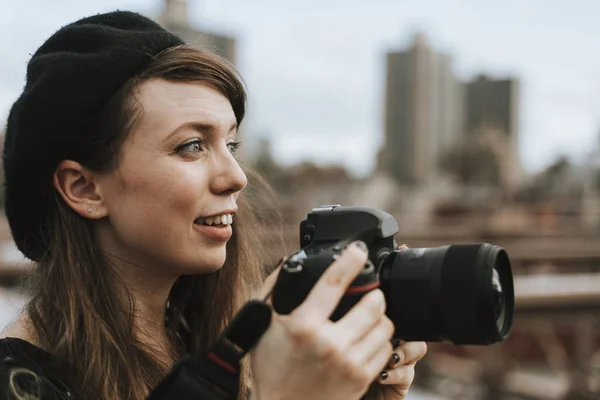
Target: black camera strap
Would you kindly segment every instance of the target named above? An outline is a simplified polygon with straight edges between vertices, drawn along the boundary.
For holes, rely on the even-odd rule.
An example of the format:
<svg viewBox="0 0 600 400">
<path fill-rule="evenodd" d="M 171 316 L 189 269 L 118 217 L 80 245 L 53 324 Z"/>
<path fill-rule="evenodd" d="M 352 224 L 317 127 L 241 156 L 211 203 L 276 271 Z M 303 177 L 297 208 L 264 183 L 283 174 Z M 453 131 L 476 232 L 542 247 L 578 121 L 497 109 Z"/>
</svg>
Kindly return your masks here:
<svg viewBox="0 0 600 400">
<path fill-rule="evenodd" d="M 170 374 L 165 378 L 147 398 L 147 400 L 185 400 L 189 399 L 216 400 L 233 400 L 238 398 L 239 390 L 241 360 L 256 344 L 270 325 L 272 315 L 271 308 L 264 302 L 253 300 L 244 305 L 240 311 L 219 337 L 214 345 L 204 352 L 187 356 L 177 363 Z"/>
</svg>

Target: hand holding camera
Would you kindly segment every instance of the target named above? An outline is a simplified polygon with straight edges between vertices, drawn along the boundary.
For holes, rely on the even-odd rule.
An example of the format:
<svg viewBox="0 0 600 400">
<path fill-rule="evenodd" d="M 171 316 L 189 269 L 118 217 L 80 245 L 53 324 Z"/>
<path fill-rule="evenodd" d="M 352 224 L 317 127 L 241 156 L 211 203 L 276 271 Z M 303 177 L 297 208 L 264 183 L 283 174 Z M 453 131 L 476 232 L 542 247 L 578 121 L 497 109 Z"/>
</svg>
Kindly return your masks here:
<svg viewBox="0 0 600 400">
<path fill-rule="evenodd" d="M 372 290 L 360 299 L 352 309 L 336 322 L 330 320 L 330 316 L 346 293 L 348 287 L 367 266 L 367 249 L 363 242 L 356 242 L 347 246 L 323 274 L 302 303 L 287 315 L 275 315 L 269 329 L 253 351 L 251 362 L 255 385 L 253 391 L 255 400 L 272 399 L 319 399 L 336 400 L 359 399 L 379 376 L 392 357 L 393 324 L 385 315 L 385 299 L 380 289 Z"/>
</svg>

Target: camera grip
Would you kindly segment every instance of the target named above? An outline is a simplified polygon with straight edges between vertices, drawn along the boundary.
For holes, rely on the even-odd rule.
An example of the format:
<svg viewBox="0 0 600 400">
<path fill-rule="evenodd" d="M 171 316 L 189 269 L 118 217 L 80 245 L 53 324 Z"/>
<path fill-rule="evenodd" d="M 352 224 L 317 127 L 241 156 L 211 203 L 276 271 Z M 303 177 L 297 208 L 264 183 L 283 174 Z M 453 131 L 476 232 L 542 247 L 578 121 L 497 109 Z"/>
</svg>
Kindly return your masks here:
<svg viewBox="0 0 600 400">
<path fill-rule="evenodd" d="M 330 255 L 319 254 L 312 256 L 308 256 L 300 262 L 290 257 L 280 272 L 273 290 L 273 307 L 276 312 L 283 315 L 290 313 L 304 301 L 314 286 L 331 263 L 333 259 Z M 330 318 L 333 322 L 343 317 L 365 294 L 379 287 L 380 281 L 373 264 L 369 261 L 363 270 L 348 288 Z"/>
</svg>

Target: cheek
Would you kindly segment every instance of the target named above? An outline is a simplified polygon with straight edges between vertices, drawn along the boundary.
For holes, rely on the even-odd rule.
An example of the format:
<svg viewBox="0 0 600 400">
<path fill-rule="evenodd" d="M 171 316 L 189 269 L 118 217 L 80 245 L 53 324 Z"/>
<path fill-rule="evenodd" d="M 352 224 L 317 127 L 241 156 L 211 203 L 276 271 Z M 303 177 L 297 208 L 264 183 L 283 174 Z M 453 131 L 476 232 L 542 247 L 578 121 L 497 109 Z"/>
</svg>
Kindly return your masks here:
<svg viewBox="0 0 600 400">
<path fill-rule="evenodd" d="M 109 214 L 114 231 L 116 244 L 137 253 L 147 253 L 156 259 L 168 258 L 172 254 L 185 254 L 189 249 L 190 238 L 193 238 L 193 222 L 201 208 L 207 184 L 194 169 L 172 169 L 164 167 L 159 170 L 145 170 L 127 174 L 123 172 L 120 187 L 112 193 Z"/>
<path fill-rule="evenodd" d="M 168 167 L 149 169 L 130 174 L 124 179 L 123 192 L 130 214 L 145 214 L 146 218 L 159 222 L 167 223 L 174 217 L 178 215 L 189 217 L 196 214 L 199 210 L 203 196 L 208 190 L 207 183 L 198 167 L 194 168 L 192 164 L 184 164 L 178 168 Z M 147 215 L 150 211 L 154 215 Z"/>
</svg>

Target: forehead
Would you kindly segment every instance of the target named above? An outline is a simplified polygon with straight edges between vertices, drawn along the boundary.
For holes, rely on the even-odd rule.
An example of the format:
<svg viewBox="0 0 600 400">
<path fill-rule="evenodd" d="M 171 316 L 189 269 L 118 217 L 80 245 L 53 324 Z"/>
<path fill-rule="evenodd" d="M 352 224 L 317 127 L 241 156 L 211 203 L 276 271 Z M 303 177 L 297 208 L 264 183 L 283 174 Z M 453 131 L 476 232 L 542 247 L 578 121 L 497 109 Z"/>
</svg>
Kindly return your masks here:
<svg viewBox="0 0 600 400">
<path fill-rule="evenodd" d="M 183 123 L 194 122 L 200 122 L 213 125 L 219 129 L 230 127 L 236 120 L 232 107 L 228 99 L 213 86 L 207 83 L 201 82 L 184 83 L 153 79 L 139 85 L 137 99 L 142 109 L 137 127 L 146 129 L 150 127 L 155 130 L 167 133 L 175 129 Z"/>
</svg>

